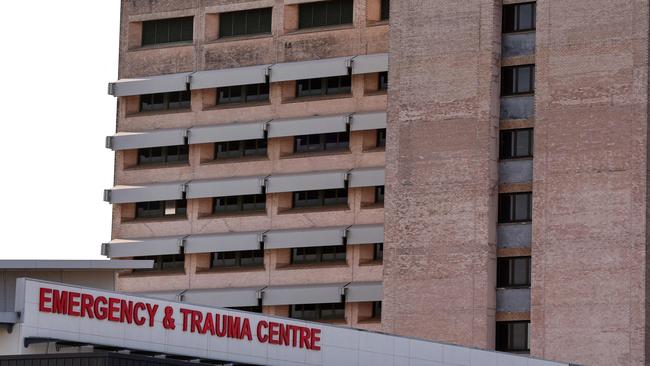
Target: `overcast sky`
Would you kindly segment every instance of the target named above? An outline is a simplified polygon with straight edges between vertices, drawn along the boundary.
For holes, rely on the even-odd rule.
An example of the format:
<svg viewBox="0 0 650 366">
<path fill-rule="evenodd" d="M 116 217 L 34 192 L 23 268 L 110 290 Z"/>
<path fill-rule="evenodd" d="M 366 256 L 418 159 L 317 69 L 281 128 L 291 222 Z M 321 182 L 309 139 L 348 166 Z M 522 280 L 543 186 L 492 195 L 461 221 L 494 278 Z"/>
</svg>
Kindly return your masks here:
<svg viewBox="0 0 650 366">
<path fill-rule="evenodd" d="M 2 87 L 0 91 L 2 134 L 0 149 L 2 208 L 0 212 L 0 259 L 100 259 L 100 244 L 110 239 L 111 210 L 109 204 L 102 201 L 102 191 L 113 184 L 113 153 L 104 147 L 104 137 L 115 132 L 115 99 L 107 94 L 107 83 L 117 77 L 119 17 L 120 2 L 116 0 L 89 1 L 85 0 L 33 0 L 3 2 L 0 17 Z"/>
</svg>

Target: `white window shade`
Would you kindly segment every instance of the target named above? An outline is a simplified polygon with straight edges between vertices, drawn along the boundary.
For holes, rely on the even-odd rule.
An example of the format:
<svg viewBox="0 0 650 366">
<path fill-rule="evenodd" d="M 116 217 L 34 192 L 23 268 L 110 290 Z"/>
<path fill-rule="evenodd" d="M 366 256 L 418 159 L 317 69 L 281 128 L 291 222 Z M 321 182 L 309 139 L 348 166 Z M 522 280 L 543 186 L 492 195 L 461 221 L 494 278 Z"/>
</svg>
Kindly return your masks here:
<svg viewBox="0 0 650 366">
<path fill-rule="evenodd" d="M 290 192 L 301 191 L 327 189 L 333 189 L 344 188 L 347 175 L 347 171 L 327 171 L 323 172 L 303 173 L 277 175 L 271 176 L 267 178 L 266 191 L 269 193 Z"/>
<path fill-rule="evenodd" d="M 127 203 L 145 202 L 182 199 L 185 186 L 185 182 L 174 182 L 172 183 L 162 183 L 146 185 L 114 186 L 116 187 L 104 191 L 104 200 L 112 204 Z"/>
<path fill-rule="evenodd" d="M 190 199 L 199 198 L 233 196 L 259 194 L 263 193 L 264 180 L 264 176 L 255 176 L 251 177 L 239 177 L 214 180 L 198 180 L 192 181 L 187 184 L 186 197 Z"/>
<path fill-rule="evenodd" d="M 182 91 L 187 89 L 187 84 L 190 78 L 191 72 L 136 78 L 119 80 L 115 82 L 109 83 L 109 94 L 116 97 L 168 92 Z"/>
<path fill-rule="evenodd" d="M 267 71 L 270 65 L 260 65 L 256 66 L 217 70 L 201 71 L 196 72 L 191 75 L 190 87 L 192 90 L 197 89 L 243 85 L 266 83 Z"/>
<path fill-rule="evenodd" d="M 275 64 L 270 67 L 270 82 L 276 82 L 316 78 L 348 75 L 352 56 L 344 57 L 316 60 L 284 63 Z"/>
<path fill-rule="evenodd" d="M 266 122 L 247 122 L 245 123 L 232 123 L 210 126 L 192 127 L 189 131 L 188 136 L 189 144 L 193 144 L 212 143 L 228 141 L 236 141 L 258 139 L 264 138 L 264 133 Z"/>
<path fill-rule="evenodd" d="M 352 64 L 352 74 L 360 74 L 382 72 L 388 71 L 388 53 L 383 53 L 379 54 L 361 55 L 354 57 Z"/>
<path fill-rule="evenodd" d="M 275 230 L 266 232 L 264 236 L 264 249 L 271 249 L 308 247 L 331 246 L 336 246 L 343 245 L 346 232 L 346 227 L 329 227 L 325 228 L 294 229 L 284 230 Z"/>
<path fill-rule="evenodd" d="M 107 147 L 115 151 L 144 148 L 183 145 L 185 144 L 186 129 L 164 129 L 160 130 L 156 130 L 143 132 L 120 132 L 115 135 L 107 137 Z"/>
<path fill-rule="evenodd" d="M 349 176 L 349 186 L 354 188 L 355 187 L 381 186 L 385 185 L 385 167 L 378 167 L 376 168 L 361 168 L 350 171 Z"/>
<path fill-rule="evenodd" d="M 299 118 L 279 120 L 274 120 L 269 123 L 269 129 L 268 134 L 270 138 L 279 137 L 318 134 L 325 133 L 342 132 L 346 131 L 349 118 L 348 115 L 337 115 L 335 116 L 324 116 L 303 118 Z"/>
</svg>

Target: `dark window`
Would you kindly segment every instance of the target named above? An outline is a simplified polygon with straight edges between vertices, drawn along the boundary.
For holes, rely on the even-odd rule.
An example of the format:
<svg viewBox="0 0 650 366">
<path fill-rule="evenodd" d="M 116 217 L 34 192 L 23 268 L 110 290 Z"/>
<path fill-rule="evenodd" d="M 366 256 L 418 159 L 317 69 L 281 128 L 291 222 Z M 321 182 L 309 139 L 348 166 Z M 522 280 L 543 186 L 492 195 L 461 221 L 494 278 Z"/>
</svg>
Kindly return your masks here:
<svg viewBox="0 0 650 366">
<path fill-rule="evenodd" d="M 141 269 L 133 270 L 138 272 L 155 271 L 184 271 L 184 261 L 185 257 L 184 254 L 178 254 L 176 255 L 169 255 L 149 256 L 137 257 L 134 259 L 143 260 L 153 260 L 154 262 L 153 268 L 149 269 Z"/>
<path fill-rule="evenodd" d="M 160 93 L 141 95 L 140 98 L 140 112 L 164 110 L 188 109 L 191 105 L 191 93 L 188 91 L 179 91 L 177 92 Z"/>
<path fill-rule="evenodd" d="M 325 263 L 332 262 L 344 262 L 346 259 L 346 245 L 337 245 L 339 246 L 315 247 L 293 248 L 291 255 L 291 264 L 297 264 Z"/>
<path fill-rule="evenodd" d="M 381 0 L 381 9 L 380 20 L 387 20 L 389 19 L 390 1 L 391 0 Z"/>
<path fill-rule="evenodd" d="M 138 149 L 138 165 L 160 164 L 169 163 L 171 164 L 188 162 L 189 146 L 187 145 L 177 145 L 179 146 L 156 147 Z"/>
<path fill-rule="evenodd" d="M 533 129 L 517 129 L 515 130 L 505 130 L 500 132 L 500 159 L 528 158 L 533 156 Z"/>
<path fill-rule="evenodd" d="M 219 37 L 228 37 L 266 33 L 271 33 L 272 8 L 262 8 L 224 13 L 219 14 Z"/>
<path fill-rule="evenodd" d="M 505 288 L 510 287 L 530 287 L 531 283 L 531 257 L 512 257 L 510 258 L 499 258 L 497 262 L 497 287 Z"/>
<path fill-rule="evenodd" d="M 148 21 L 144 21 L 142 25 L 142 46 L 179 42 L 191 42 L 193 39 L 193 17 L 185 17 L 181 18 L 174 18 Z"/>
<path fill-rule="evenodd" d="M 532 221 L 532 192 L 525 192 L 523 193 L 507 193 L 499 195 L 499 223 L 524 222 Z"/>
<path fill-rule="evenodd" d="M 351 78 L 348 74 L 344 76 L 338 76 L 322 78 L 308 79 L 297 80 L 297 86 L 296 97 L 320 96 L 325 95 L 348 94 L 351 93 Z"/>
<path fill-rule="evenodd" d="M 247 250 L 249 251 L 244 251 L 222 252 L 212 253 L 212 257 L 211 264 L 212 268 L 222 268 L 245 267 L 259 267 L 264 265 L 264 250 Z"/>
<path fill-rule="evenodd" d="M 377 132 L 377 137 L 376 146 L 379 147 L 385 147 L 386 145 L 386 129 L 378 129 Z"/>
<path fill-rule="evenodd" d="M 182 217 L 186 216 L 187 208 L 187 200 L 171 200 L 169 201 L 158 201 L 140 202 L 136 203 L 136 218 L 151 218 L 174 217 Z"/>
<path fill-rule="evenodd" d="M 293 197 L 293 208 L 308 207 L 319 207 L 326 206 L 347 204 L 348 191 L 345 187 L 341 189 L 318 190 L 294 192 Z"/>
<path fill-rule="evenodd" d="M 349 132 L 340 132 L 336 133 L 333 133 L 310 135 L 295 136 L 294 152 L 298 153 L 328 151 L 334 151 L 347 150 L 349 147 Z"/>
<path fill-rule="evenodd" d="M 261 212 L 266 210 L 266 194 L 258 194 L 256 195 L 248 195 L 236 196 L 218 197 L 214 198 L 213 213 L 218 214 L 244 212 Z"/>
<path fill-rule="evenodd" d="M 530 349 L 529 344 L 529 331 L 530 321 L 520 321 L 518 322 L 497 322 L 496 327 L 496 350 L 504 352 L 529 352 Z"/>
<path fill-rule="evenodd" d="M 353 20 L 353 0 L 331 0 L 301 4 L 299 6 L 299 29 L 346 24 L 351 24 Z"/>
<path fill-rule="evenodd" d="M 525 31 L 535 30 L 536 16 L 536 7 L 535 3 L 524 3 L 520 4 L 504 5 L 503 10 L 503 20 L 502 29 L 503 33 L 509 33 Z"/>
<path fill-rule="evenodd" d="M 378 90 L 387 90 L 388 88 L 388 72 L 380 72 L 378 76 Z"/>
<path fill-rule="evenodd" d="M 372 303 L 372 318 L 375 319 L 381 319 L 382 309 L 382 302 L 380 301 L 376 301 Z"/>
<path fill-rule="evenodd" d="M 260 84 L 255 84 L 234 86 L 219 88 L 217 90 L 217 104 L 246 103 L 268 101 L 269 99 L 269 83 L 262 83 Z"/>
<path fill-rule="evenodd" d="M 522 94 L 530 94 L 534 93 L 535 85 L 535 79 L 534 75 L 535 69 L 535 65 L 524 65 L 520 66 L 502 67 L 502 74 L 501 83 L 502 96 L 506 96 Z"/>
<path fill-rule="evenodd" d="M 221 142 L 215 143 L 215 153 L 214 160 L 223 159 L 227 159 L 249 157 L 254 156 L 263 157 L 267 156 L 267 139 L 257 139 L 253 140 L 233 141 Z"/>
<path fill-rule="evenodd" d="M 384 198 L 385 186 L 376 186 L 375 189 L 375 203 L 384 203 Z"/>
<path fill-rule="evenodd" d="M 374 244 L 373 260 L 378 261 L 383 261 L 383 250 L 384 244 L 382 243 L 378 243 Z"/>
<path fill-rule="evenodd" d="M 264 311 L 263 310 L 262 306 L 241 306 L 239 307 L 228 307 L 228 309 L 237 310 L 255 313 L 261 313 Z"/>
<path fill-rule="evenodd" d="M 289 315 L 290 318 L 305 320 L 340 320 L 345 319 L 345 303 L 339 303 L 315 304 L 309 304 L 291 305 Z"/>
</svg>

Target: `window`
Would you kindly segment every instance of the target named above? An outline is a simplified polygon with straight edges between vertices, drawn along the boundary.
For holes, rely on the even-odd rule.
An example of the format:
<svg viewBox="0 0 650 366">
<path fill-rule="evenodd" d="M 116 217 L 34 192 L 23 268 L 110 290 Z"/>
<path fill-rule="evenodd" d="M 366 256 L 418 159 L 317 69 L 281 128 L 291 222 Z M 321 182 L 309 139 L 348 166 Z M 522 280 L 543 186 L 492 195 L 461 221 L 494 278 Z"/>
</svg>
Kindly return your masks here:
<svg viewBox="0 0 650 366">
<path fill-rule="evenodd" d="M 267 33 L 271 33 L 272 8 L 261 8 L 259 9 L 255 9 L 223 13 L 219 14 L 219 38 Z"/>
<path fill-rule="evenodd" d="M 521 66 L 503 67 L 502 69 L 501 86 L 502 96 L 506 96 L 524 94 L 530 94 L 534 93 L 535 85 L 535 79 L 534 77 L 535 65 L 523 65 Z"/>
<path fill-rule="evenodd" d="M 347 94 L 351 93 L 351 77 L 348 75 L 344 76 L 338 76 L 322 78 L 309 79 L 297 80 L 297 88 L 296 95 L 297 97 L 320 96 L 326 95 Z"/>
<path fill-rule="evenodd" d="M 331 151 L 347 150 L 349 147 L 349 132 L 340 132 L 336 133 L 309 135 L 295 136 L 294 151 L 296 153 Z"/>
<path fill-rule="evenodd" d="M 143 260 L 153 260 L 154 262 L 153 268 L 149 269 L 137 269 L 133 271 L 137 272 L 158 271 L 184 271 L 184 254 L 177 254 L 175 255 L 169 255 L 149 256 L 137 257 L 134 259 Z"/>
<path fill-rule="evenodd" d="M 310 3 L 299 4 L 299 29 L 346 24 L 351 24 L 353 20 L 353 0 L 330 0 Z"/>
<path fill-rule="evenodd" d="M 140 112 L 166 110 L 190 109 L 191 105 L 191 93 L 188 91 L 180 91 L 176 92 L 160 93 L 141 95 L 140 98 Z"/>
<path fill-rule="evenodd" d="M 338 246 L 316 247 L 293 248 L 291 255 L 291 264 L 306 264 L 340 262 L 345 262 L 346 258 L 346 245 L 340 245 Z"/>
<path fill-rule="evenodd" d="M 497 262 L 497 287 L 503 288 L 514 287 L 530 287 L 531 283 L 531 257 L 512 257 L 510 258 L 499 258 Z"/>
<path fill-rule="evenodd" d="M 176 146 L 144 148 L 138 149 L 138 165 L 163 164 L 183 163 L 188 162 L 189 146 L 187 145 L 179 145 Z"/>
<path fill-rule="evenodd" d="M 516 130 L 505 130 L 500 132 L 500 159 L 529 158 L 533 156 L 533 129 L 518 129 Z"/>
<path fill-rule="evenodd" d="M 496 322 L 496 350 L 504 352 L 529 352 L 530 349 L 529 342 L 530 321 L 520 321 L 516 322 Z"/>
<path fill-rule="evenodd" d="M 390 0 L 381 0 L 381 7 L 380 20 L 388 20 L 389 18 Z"/>
<path fill-rule="evenodd" d="M 222 252 L 212 253 L 211 266 L 213 268 L 223 268 L 246 267 L 260 267 L 264 265 L 264 250 L 249 250 L 247 251 Z"/>
<path fill-rule="evenodd" d="M 372 318 L 375 319 L 381 319 L 382 309 L 382 302 L 380 301 L 374 301 L 372 304 Z"/>
<path fill-rule="evenodd" d="M 388 88 L 388 72 L 380 72 L 378 76 L 378 90 L 387 90 Z"/>
<path fill-rule="evenodd" d="M 345 187 L 341 189 L 318 190 L 294 192 L 293 197 L 293 208 L 310 207 L 318 207 L 347 204 L 348 191 Z"/>
<path fill-rule="evenodd" d="M 375 244 L 374 245 L 373 256 L 373 260 L 378 261 L 383 261 L 383 248 L 384 244 L 382 243 L 377 243 Z"/>
<path fill-rule="evenodd" d="M 345 303 L 339 303 L 315 304 L 309 304 L 291 305 L 289 313 L 289 317 L 294 319 L 318 321 L 319 320 L 345 320 Z"/>
<path fill-rule="evenodd" d="M 509 33 L 526 31 L 535 30 L 536 16 L 536 7 L 535 3 L 522 3 L 520 4 L 504 5 L 503 9 L 502 32 L 505 33 Z"/>
<path fill-rule="evenodd" d="M 528 222 L 532 219 L 532 192 L 525 192 L 523 193 L 507 193 L 499 195 L 499 205 L 498 209 L 499 213 L 499 223 Z"/>
<path fill-rule="evenodd" d="M 186 216 L 187 208 L 187 200 L 171 200 L 169 201 L 160 201 L 140 202 L 136 203 L 136 218 L 151 218 L 174 217 Z"/>
<path fill-rule="evenodd" d="M 160 20 L 144 21 L 142 25 L 142 46 L 179 42 L 189 42 L 193 41 L 193 17 L 185 17 L 181 18 L 161 19 Z"/>
<path fill-rule="evenodd" d="M 377 132 L 377 137 L 376 146 L 379 147 L 385 147 L 386 145 L 386 129 L 378 129 Z"/>
<path fill-rule="evenodd" d="M 264 311 L 263 310 L 262 306 L 241 306 L 239 307 L 228 307 L 228 309 L 243 311 L 255 313 L 261 313 Z"/>
<path fill-rule="evenodd" d="M 234 86 L 219 88 L 217 90 L 217 104 L 219 105 L 223 104 L 244 103 L 261 102 L 269 100 L 269 83 L 262 83 L 260 84 L 255 84 Z"/>
<path fill-rule="evenodd" d="M 256 139 L 254 140 L 230 141 L 215 143 L 215 153 L 214 160 L 224 159 L 228 159 L 248 157 L 267 157 L 267 139 Z"/>
<path fill-rule="evenodd" d="M 375 203 L 379 203 L 383 204 L 384 202 L 384 196 L 385 186 L 376 186 L 375 189 Z"/>
<path fill-rule="evenodd" d="M 214 214 L 236 213 L 241 212 L 262 212 L 266 210 L 266 194 L 258 194 L 256 195 L 248 195 L 236 196 L 218 197 L 214 198 L 213 211 Z"/>
</svg>

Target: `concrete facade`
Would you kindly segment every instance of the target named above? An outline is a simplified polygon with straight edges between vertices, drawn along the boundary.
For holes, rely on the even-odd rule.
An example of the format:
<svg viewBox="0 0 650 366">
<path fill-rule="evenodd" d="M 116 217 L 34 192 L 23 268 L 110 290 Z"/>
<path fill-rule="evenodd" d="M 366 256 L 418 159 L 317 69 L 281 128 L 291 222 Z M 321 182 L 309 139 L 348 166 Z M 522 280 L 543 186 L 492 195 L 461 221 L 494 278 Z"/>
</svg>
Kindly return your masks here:
<svg viewBox="0 0 650 366">
<path fill-rule="evenodd" d="M 293 136 L 268 138 L 267 157 L 214 161 L 214 143 L 190 144 L 188 163 L 138 167 L 136 149 L 116 151 L 115 186 L 198 180 L 385 167 L 385 203 L 374 203 L 374 187 L 348 187 L 348 205 L 314 209 L 292 208 L 292 192 L 266 193 L 266 212 L 220 216 L 211 214 L 211 198 L 187 199 L 187 217 L 158 219 L 135 219 L 135 203 L 114 203 L 112 240 L 373 224 L 384 224 L 384 260 L 374 260 L 372 243 L 347 245 L 345 262 L 325 264 L 291 264 L 291 249 L 265 249 L 263 267 L 222 269 L 211 267 L 211 253 L 186 253 L 182 271 L 120 272 L 116 290 L 136 293 L 279 286 L 318 286 L 326 284 L 383 283 L 381 319 L 370 319 L 373 302 L 346 302 L 344 325 L 486 349 L 495 349 L 499 324 L 529 322 L 528 345 L 532 356 L 587 365 L 645 365 L 650 354 L 647 338 L 647 227 L 648 3 L 643 1 L 605 0 L 536 1 L 536 27 L 527 31 L 502 34 L 503 6 L 528 3 L 523 0 L 391 1 L 390 20 L 379 20 L 381 0 L 354 0 L 352 24 L 298 30 L 299 4 L 311 0 L 171 0 L 161 1 L 121 0 L 119 80 L 173 76 L 180 73 L 268 65 L 292 62 L 388 53 L 389 90 L 377 90 L 378 72 L 351 75 L 351 93 L 332 96 L 296 98 L 296 80 L 269 82 L 269 102 L 216 105 L 216 88 L 191 90 L 191 108 L 175 111 L 139 112 L 139 95 L 118 96 L 116 132 L 147 132 L 159 129 L 225 125 L 231 123 L 387 111 L 387 147 L 376 147 L 378 129 L 351 131 L 347 151 L 295 154 Z M 221 13 L 272 6 L 271 34 L 225 38 L 218 34 Z M 193 16 L 193 42 L 141 46 L 143 21 Z M 530 284 L 514 288 L 498 287 L 498 261 L 516 257 L 531 257 Z M 504 159 L 499 152 L 502 132 L 533 128 L 534 146 L 531 156 Z M 535 88 L 530 92 L 501 96 L 502 68 L 534 65 Z M 531 219 L 503 223 L 498 205 L 503 195 L 532 193 Z M 263 306 L 264 314 L 288 316 L 289 305 Z"/>
</svg>

